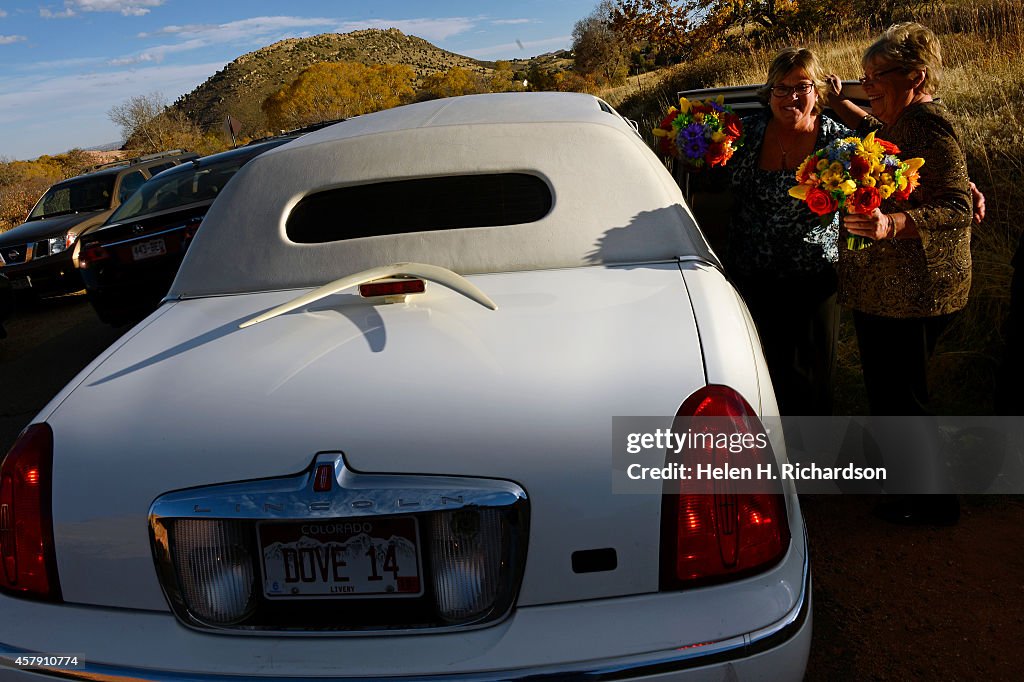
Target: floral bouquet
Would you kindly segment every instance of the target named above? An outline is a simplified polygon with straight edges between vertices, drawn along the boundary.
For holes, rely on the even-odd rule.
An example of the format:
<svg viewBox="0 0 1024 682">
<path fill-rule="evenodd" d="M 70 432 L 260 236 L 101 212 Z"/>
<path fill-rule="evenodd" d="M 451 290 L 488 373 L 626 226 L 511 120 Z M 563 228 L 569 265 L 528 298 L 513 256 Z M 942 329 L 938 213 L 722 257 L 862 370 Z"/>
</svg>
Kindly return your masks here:
<svg viewBox="0 0 1024 682">
<path fill-rule="evenodd" d="M 743 142 L 743 133 L 741 121 L 732 108 L 724 104 L 724 100 L 721 96 L 716 100 L 690 102 L 685 98 L 679 98 L 679 109 L 673 106 L 657 128 L 652 131 L 659 140 L 659 149 L 663 154 L 679 159 L 692 170 L 699 170 L 705 167 L 724 166 Z"/>
<path fill-rule="evenodd" d="M 919 169 L 924 163 L 924 159 L 916 158 L 903 161 L 897 156 L 900 152 L 897 146 L 887 141 L 875 138 L 873 131 L 864 138 L 850 137 L 834 141 L 806 158 L 797 171 L 796 178 L 799 184 L 789 190 L 790 195 L 805 202 L 811 211 L 822 217 L 822 224 L 831 223 L 839 210 L 849 213 L 869 214 L 890 196 L 904 201 L 919 184 Z M 858 251 L 874 243 L 871 239 L 847 233 L 846 249 Z"/>
</svg>

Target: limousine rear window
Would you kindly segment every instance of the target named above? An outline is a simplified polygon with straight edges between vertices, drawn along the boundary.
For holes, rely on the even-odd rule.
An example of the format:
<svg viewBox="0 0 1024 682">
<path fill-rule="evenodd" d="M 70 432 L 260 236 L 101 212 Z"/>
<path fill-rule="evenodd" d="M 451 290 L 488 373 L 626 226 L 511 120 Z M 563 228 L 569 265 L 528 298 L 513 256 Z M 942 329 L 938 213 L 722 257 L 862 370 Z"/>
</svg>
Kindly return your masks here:
<svg viewBox="0 0 1024 682">
<path fill-rule="evenodd" d="M 502 173 L 419 178 L 337 188 L 316 193 L 303 198 L 290 213 L 286 222 L 286 234 L 292 242 L 309 244 L 330 242 L 364 237 L 465 228 L 510 225 L 537 222 L 550 212 L 553 200 L 549 185 L 537 176 L 521 173 Z"/>
</svg>

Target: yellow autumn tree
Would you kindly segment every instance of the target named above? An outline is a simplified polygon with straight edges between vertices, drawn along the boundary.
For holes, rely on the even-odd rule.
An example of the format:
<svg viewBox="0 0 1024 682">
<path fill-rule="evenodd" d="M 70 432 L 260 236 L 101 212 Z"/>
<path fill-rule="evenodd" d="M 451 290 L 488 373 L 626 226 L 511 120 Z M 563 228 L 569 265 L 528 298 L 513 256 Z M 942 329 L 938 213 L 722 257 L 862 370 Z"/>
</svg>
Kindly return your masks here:
<svg viewBox="0 0 1024 682">
<path fill-rule="evenodd" d="M 414 94 L 413 85 L 415 74 L 407 65 L 367 65 L 355 62 L 324 62 L 313 65 L 302 71 L 292 83 L 265 99 L 261 107 L 271 129 L 289 129 L 323 121 L 341 119 L 393 107 L 411 101 Z"/>
<path fill-rule="evenodd" d="M 511 63 L 512 62 L 500 60 L 495 63 L 495 70 L 491 75 L 488 84 L 490 92 L 511 92 L 525 90 L 522 82 L 522 78 L 517 79 Z"/>
<path fill-rule="evenodd" d="M 433 99 L 481 93 L 487 91 L 480 78 L 475 74 L 460 67 L 452 67 L 446 71 L 433 74 L 424 78 L 421 89 L 426 98 Z"/>
</svg>

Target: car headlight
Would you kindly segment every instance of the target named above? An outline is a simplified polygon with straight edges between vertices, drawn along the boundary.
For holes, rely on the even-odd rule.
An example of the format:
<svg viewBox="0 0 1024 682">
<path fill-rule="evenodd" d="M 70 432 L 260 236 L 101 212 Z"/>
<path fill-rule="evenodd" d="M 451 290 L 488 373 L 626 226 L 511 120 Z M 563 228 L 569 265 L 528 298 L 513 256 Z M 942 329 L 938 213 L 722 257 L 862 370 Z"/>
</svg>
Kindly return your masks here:
<svg viewBox="0 0 1024 682">
<path fill-rule="evenodd" d="M 68 248 L 69 244 L 74 242 L 74 235 L 70 233 L 59 237 L 51 238 L 44 240 L 46 245 L 45 252 L 46 255 L 55 255 L 66 250 Z"/>
</svg>

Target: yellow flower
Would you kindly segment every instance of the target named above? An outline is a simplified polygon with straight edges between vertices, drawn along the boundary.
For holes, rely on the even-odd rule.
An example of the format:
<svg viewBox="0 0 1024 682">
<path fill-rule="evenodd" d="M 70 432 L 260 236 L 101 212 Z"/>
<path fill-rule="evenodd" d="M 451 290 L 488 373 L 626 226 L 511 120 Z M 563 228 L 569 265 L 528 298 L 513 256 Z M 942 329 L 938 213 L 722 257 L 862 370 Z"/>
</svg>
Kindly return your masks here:
<svg viewBox="0 0 1024 682">
<path fill-rule="evenodd" d="M 876 186 L 876 178 L 869 174 L 864 177 L 861 181 L 863 186 L 868 187 L 872 187 Z"/>
<path fill-rule="evenodd" d="M 720 131 L 712 132 L 711 139 L 712 142 L 716 143 L 721 141 L 727 137 L 725 133 Z"/>
<path fill-rule="evenodd" d="M 842 191 L 845 196 L 850 196 L 855 192 L 857 188 L 857 184 L 852 180 L 845 180 L 838 185 L 838 189 Z"/>
<path fill-rule="evenodd" d="M 829 162 L 826 158 L 822 158 L 817 162 L 816 166 L 816 170 L 820 173 L 824 172 L 824 171 L 828 170 L 829 166 Z"/>
<path fill-rule="evenodd" d="M 923 158 L 915 158 L 904 161 L 909 166 L 908 170 L 910 172 L 915 172 L 923 166 L 925 162 Z"/>
<path fill-rule="evenodd" d="M 831 172 L 842 175 L 845 169 L 841 163 L 837 161 L 830 163 L 829 169 Z"/>
<path fill-rule="evenodd" d="M 691 104 L 685 97 L 681 97 L 679 101 L 679 110 L 683 115 L 689 112 L 691 108 Z"/>
<path fill-rule="evenodd" d="M 704 121 L 704 113 L 702 112 L 696 112 L 694 115 L 694 121 L 698 123 L 703 123 Z"/>
<path fill-rule="evenodd" d="M 892 185 L 879 185 L 878 190 L 882 199 L 886 199 L 890 197 L 893 193 L 894 189 Z"/>
<path fill-rule="evenodd" d="M 656 128 L 652 131 L 655 137 L 668 137 L 673 135 L 673 131 L 669 131 L 662 128 Z"/>
<path fill-rule="evenodd" d="M 788 194 L 793 197 L 802 201 L 806 199 L 807 192 L 810 188 L 810 185 L 804 184 L 800 184 L 789 189 Z"/>
<path fill-rule="evenodd" d="M 831 169 L 821 175 L 821 181 L 827 191 L 831 191 L 839 189 L 844 180 L 842 174 L 833 172 Z"/>
</svg>

